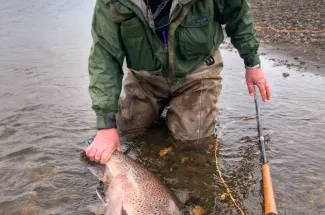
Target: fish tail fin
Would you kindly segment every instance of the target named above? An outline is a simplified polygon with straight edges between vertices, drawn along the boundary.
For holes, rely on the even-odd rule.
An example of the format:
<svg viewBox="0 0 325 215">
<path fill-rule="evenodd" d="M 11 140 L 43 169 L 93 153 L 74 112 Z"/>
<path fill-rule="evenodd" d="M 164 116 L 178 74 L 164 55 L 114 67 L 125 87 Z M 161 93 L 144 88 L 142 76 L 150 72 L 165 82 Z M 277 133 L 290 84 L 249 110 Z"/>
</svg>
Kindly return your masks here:
<svg viewBox="0 0 325 215">
<path fill-rule="evenodd" d="M 178 200 L 183 204 L 185 204 L 189 198 L 190 196 L 190 191 L 186 190 L 183 190 L 171 189 L 173 194 L 176 196 L 177 200 Z"/>
</svg>

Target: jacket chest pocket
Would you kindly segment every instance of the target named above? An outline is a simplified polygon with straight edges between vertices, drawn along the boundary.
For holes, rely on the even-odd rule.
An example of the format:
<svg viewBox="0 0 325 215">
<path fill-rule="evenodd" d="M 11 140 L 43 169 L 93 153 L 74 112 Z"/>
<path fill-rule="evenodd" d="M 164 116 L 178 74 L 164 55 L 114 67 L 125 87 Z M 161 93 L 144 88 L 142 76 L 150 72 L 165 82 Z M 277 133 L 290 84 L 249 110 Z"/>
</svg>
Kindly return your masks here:
<svg viewBox="0 0 325 215">
<path fill-rule="evenodd" d="M 149 42 L 147 34 L 142 22 L 141 22 L 139 18 L 135 17 L 134 18 L 121 22 L 121 34 L 124 50 L 125 48 L 127 67 L 136 70 L 144 70 L 148 71 L 156 69 L 156 60 Z"/>
<path fill-rule="evenodd" d="M 214 39 L 217 29 L 217 24 L 213 18 L 213 11 L 205 5 L 193 5 L 191 12 L 187 15 L 178 28 L 178 35 L 179 41 L 180 53 L 185 60 L 190 60 L 199 57 L 203 55 L 209 55 L 211 51 L 215 45 Z"/>
</svg>

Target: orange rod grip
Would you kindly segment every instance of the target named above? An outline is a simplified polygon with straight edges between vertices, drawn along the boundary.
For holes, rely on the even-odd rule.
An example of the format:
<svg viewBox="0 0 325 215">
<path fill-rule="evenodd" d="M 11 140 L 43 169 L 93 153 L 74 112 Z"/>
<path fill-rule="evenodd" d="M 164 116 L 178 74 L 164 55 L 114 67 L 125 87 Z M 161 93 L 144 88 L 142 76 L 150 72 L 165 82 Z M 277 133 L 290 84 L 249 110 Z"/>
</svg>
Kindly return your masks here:
<svg viewBox="0 0 325 215">
<path fill-rule="evenodd" d="M 271 177 L 270 170 L 270 168 L 268 164 L 264 164 L 262 165 L 263 183 L 264 199 L 265 215 L 277 215 L 277 211 L 276 206 L 274 194 Z"/>
</svg>

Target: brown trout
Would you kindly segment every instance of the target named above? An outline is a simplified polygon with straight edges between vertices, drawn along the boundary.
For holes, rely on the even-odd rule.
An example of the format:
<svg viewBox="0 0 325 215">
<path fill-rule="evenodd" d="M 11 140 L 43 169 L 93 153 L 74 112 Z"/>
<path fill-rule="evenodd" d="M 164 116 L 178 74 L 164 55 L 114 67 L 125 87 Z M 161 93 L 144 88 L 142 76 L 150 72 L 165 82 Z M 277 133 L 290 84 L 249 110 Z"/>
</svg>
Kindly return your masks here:
<svg viewBox="0 0 325 215">
<path fill-rule="evenodd" d="M 106 165 L 102 165 L 102 172 L 90 167 L 90 171 L 100 179 L 104 184 L 104 188 L 105 198 L 97 188 L 97 193 L 104 205 L 104 214 L 107 215 L 180 215 L 183 205 L 176 196 L 151 173 L 131 158 L 118 151 L 115 151 L 109 160 Z"/>
</svg>

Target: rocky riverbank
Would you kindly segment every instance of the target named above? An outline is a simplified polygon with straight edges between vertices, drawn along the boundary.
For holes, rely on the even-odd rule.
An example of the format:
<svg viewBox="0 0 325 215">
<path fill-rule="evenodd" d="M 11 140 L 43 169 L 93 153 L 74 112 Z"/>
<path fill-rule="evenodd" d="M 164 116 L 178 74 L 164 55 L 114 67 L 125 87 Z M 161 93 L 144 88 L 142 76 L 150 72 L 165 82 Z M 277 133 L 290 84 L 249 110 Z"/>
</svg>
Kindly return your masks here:
<svg viewBox="0 0 325 215">
<path fill-rule="evenodd" d="M 264 52 L 263 48 L 267 47 L 268 49 L 271 47 L 286 56 L 304 61 L 309 61 L 318 67 L 323 67 L 325 64 L 325 32 L 320 32 L 325 29 L 325 0 L 311 0 L 307 1 L 301 0 L 249 0 L 252 10 L 254 14 L 255 24 L 258 27 L 262 27 L 259 32 L 261 44 L 260 52 Z M 280 30 L 294 30 L 290 32 L 277 32 L 275 29 Z M 311 30 L 311 32 L 301 32 L 301 30 Z M 273 27 L 274 29 L 271 29 L 267 27 Z"/>
</svg>

